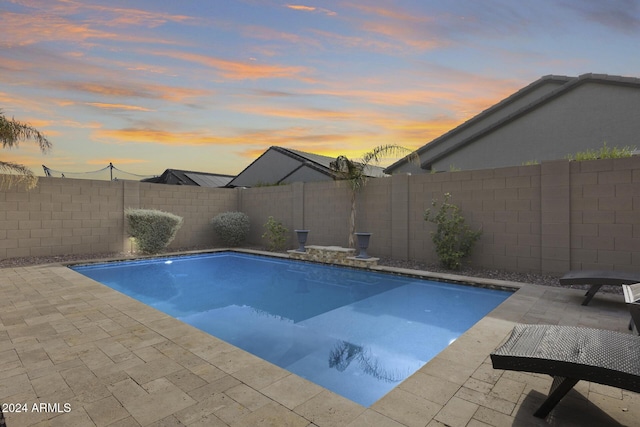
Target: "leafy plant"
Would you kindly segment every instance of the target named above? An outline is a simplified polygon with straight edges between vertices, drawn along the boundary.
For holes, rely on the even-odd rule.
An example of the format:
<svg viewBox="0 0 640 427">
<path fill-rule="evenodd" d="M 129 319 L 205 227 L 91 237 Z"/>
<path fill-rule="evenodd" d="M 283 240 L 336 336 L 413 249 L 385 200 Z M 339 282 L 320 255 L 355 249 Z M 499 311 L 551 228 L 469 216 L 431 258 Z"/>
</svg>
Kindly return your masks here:
<svg viewBox="0 0 640 427">
<path fill-rule="evenodd" d="M 351 206 L 349 221 L 349 230 L 348 243 L 351 248 L 355 247 L 355 240 L 354 236 L 356 229 L 355 221 L 356 217 L 356 199 L 357 193 L 365 187 L 369 178 L 367 174 L 367 169 L 373 163 L 379 163 L 382 158 L 387 155 L 394 156 L 404 153 L 409 153 L 406 157 L 410 160 L 416 162 L 420 161 L 417 153 L 398 145 L 390 144 L 378 146 L 363 155 L 361 159 L 357 161 L 353 161 L 342 155 L 338 156 L 335 160 L 330 163 L 330 168 L 335 174 L 337 180 L 348 180 L 351 190 L 350 198 Z"/>
<path fill-rule="evenodd" d="M 266 230 L 261 237 L 264 239 L 268 239 L 269 243 L 269 251 L 278 251 L 283 250 L 287 242 L 287 237 L 288 229 L 282 225 L 281 221 L 276 221 L 273 216 L 269 216 L 267 221 L 264 225 Z"/>
<path fill-rule="evenodd" d="M 13 148 L 18 146 L 19 142 L 30 139 L 34 140 L 38 144 L 41 151 L 46 152 L 51 148 L 51 144 L 45 136 L 31 125 L 17 121 L 13 119 L 7 119 L 1 109 L 0 112 L 0 141 L 3 148 Z M 23 184 L 26 189 L 32 189 L 37 185 L 38 177 L 34 175 L 30 169 L 21 164 L 0 160 L 0 173 L 8 173 L 12 174 L 0 177 L 0 183 L 9 187 L 15 184 Z"/>
<path fill-rule="evenodd" d="M 177 232 L 183 224 L 183 218 L 174 214 L 158 210 L 146 209 L 132 209 L 130 208 L 125 210 L 125 215 L 127 219 L 129 235 L 135 239 L 139 249 L 144 253 L 154 254 L 159 252 L 167 247 L 175 237 Z"/>
<path fill-rule="evenodd" d="M 225 212 L 219 214 L 212 219 L 211 223 L 216 234 L 224 245 L 232 247 L 241 245 L 245 241 L 249 231 L 250 225 L 250 221 L 248 215 L 242 212 Z"/>
<path fill-rule="evenodd" d="M 540 163 L 536 160 L 529 160 L 521 163 L 522 166 L 526 166 L 537 165 Z"/>
<path fill-rule="evenodd" d="M 571 161 L 581 161 L 601 159 L 610 159 L 631 157 L 635 147 L 626 146 L 621 148 L 617 147 L 608 147 L 606 142 L 604 142 L 603 147 L 594 150 L 590 149 L 567 156 L 567 159 Z"/>
<path fill-rule="evenodd" d="M 425 210 L 424 217 L 425 221 L 433 223 L 437 226 L 436 231 L 431 232 L 433 242 L 436 248 L 436 252 L 442 265 L 446 268 L 454 270 L 458 270 L 462 265 L 462 260 L 469 255 L 474 244 L 481 236 L 481 230 L 473 231 L 465 223 L 465 219 L 461 213 L 461 209 L 457 206 L 449 202 L 451 195 L 450 193 L 445 193 L 445 198 L 437 212 L 433 212 L 431 208 L 435 210 L 437 203 L 437 199 L 432 201 L 432 207 Z"/>
</svg>

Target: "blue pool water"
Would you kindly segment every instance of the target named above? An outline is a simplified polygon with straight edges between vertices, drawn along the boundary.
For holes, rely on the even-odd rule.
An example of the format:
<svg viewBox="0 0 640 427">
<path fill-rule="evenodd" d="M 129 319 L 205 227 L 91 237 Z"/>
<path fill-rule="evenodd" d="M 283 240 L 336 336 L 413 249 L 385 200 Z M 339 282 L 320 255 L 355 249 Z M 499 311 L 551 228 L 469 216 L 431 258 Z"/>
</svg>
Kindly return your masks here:
<svg viewBox="0 0 640 427">
<path fill-rule="evenodd" d="M 78 266 L 74 270 L 307 379 L 367 407 L 417 370 L 508 297 L 510 292 L 437 282 L 373 272 L 228 252 L 213 254 Z"/>
</svg>

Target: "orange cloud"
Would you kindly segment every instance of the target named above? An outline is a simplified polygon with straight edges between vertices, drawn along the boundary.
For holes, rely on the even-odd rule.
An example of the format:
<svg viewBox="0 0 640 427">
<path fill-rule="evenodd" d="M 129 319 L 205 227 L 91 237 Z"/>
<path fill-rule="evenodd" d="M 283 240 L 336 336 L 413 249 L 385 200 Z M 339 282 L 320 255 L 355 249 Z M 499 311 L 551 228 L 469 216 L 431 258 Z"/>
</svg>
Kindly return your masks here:
<svg viewBox="0 0 640 427">
<path fill-rule="evenodd" d="M 302 5 L 288 4 L 284 6 L 286 7 L 293 10 L 308 12 L 321 12 L 329 16 L 333 16 L 337 15 L 337 13 L 328 9 L 322 8 L 317 8 L 317 7 Z"/>
<path fill-rule="evenodd" d="M 414 13 L 404 12 L 400 9 L 395 7 L 392 9 L 383 8 L 383 7 L 372 6 L 366 2 L 362 2 L 358 3 L 351 3 L 350 6 L 368 14 L 401 22 L 426 23 L 433 21 L 433 18 L 424 16 Z"/>
<path fill-rule="evenodd" d="M 350 138 L 341 134 L 315 134 L 312 129 L 303 127 L 291 127 L 282 129 L 249 131 L 230 136 L 213 135 L 202 132 L 187 132 L 169 131 L 161 129 L 141 128 L 109 129 L 99 129 L 92 132 L 92 137 L 105 142 L 126 143 L 151 143 L 175 146 L 221 145 L 226 146 L 238 145 L 265 146 L 277 145 L 290 146 L 301 143 L 308 144 L 312 143 L 319 144 L 336 143 L 336 147 L 340 146 L 340 141 Z"/>
<path fill-rule="evenodd" d="M 62 41 L 78 43 L 90 43 L 90 41 L 107 40 L 125 42 L 134 42 L 175 45 L 179 43 L 172 40 L 164 40 L 157 37 L 150 37 L 134 36 L 126 33 L 105 31 L 93 28 L 87 23 L 78 24 L 67 20 L 60 16 L 38 13 L 26 14 L 3 12 L 0 15 L 0 24 L 3 34 L 3 44 L 7 46 L 21 46 L 30 45 L 41 42 Z"/>
<path fill-rule="evenodd" d="M 285 6 L 287 7 L 287 8 L 295 10 L 308 11 L 315 11 L 316 9 L 317 8 L 308 6 L 300 5 L 293 5 L 289 4 Z"/>
<path fill-rule="evenodd" d="M 359 3 L 349 3 L 350 7 L 357 9 L 367 15 L 372 16 L 356 20 L 357 24 L 365 31 L 385 36 L 396 45 L 394 49 L 398 49 L 398 41 L 411 49 L 428 50 L 447 44 L 438 32 L 438 21 L 434 17 L 422 15 L 418 13 L 403 11 L 400 7 L 388 8 L 372 6 L 363 2 Z"/>
<path fill-rule="evenodd" d="M 238 147 L 237 154 L 251 160 L 255 158 L 271 146 L 280 146 L 335 157 L 341 154 L 356 159 L 377 145 L 393 143 L 412 149 L 424 145 L 428 129 L 424 130 L 419 122 L 395 123 L 396 130 L 386 131 L 374 131 L 364 127 L 360 130 L 352 131 L 318 132 L 317 128 L 296 126 L 277 129 L 247 131 L 232 135 L 214 135 L 204 132 L 180 132 L 148 128 L 104 129 L 95 130 L 92 134 L 93 139 L 108 143 L 140 143 L 157 144 L 174 147 L 199 146 L 213 146 Z M 391 163 L 396 159 L 380 162 L 383 166 Z"/>
<path fill-rule="evenodd" d="M 147 84 L 128 83 L 120 82 L 111 84 L 76 81 L 74 82 L 52 82 L 45 84 L 49 87 L 60 90 L 67 91 L 84 92 L 103 96 L 120 97 L 126 98 L 131 97 L 149 99 L 159 99 L 177 102 L 182 102 L 191 98 L 210 95 L 212 92 L 208 90 L 194 89 L 181 87 Z"/>
<path fill-rule="evenodd" d="M 114 26 L 143 26 L 151 28 L 160 26 L 168 22 L 178 23 L 182 24 L 196 22 L 200 22 L 200 19 L 185 15 L 177 15 L 138 9 L 112 7 L 88 4 L 78 3 L 73 2 L 84 9 L 97 11 L 99 14 L 94 16 L 93 20 L 103 25 Z"/>
<path fill-rule="evenodd" d="M 139 111 L 147 112 L 154 111 L 150 109 L 138 106 L 122 104 L 101 103 L 95 102 L 88 102 L 84 104 L 87 105 L 102 109 L 113 110 Z"/>
<path fill-rule="evenodd" d="M 363 49 L 384 52 L 397 52 L 397 44 L 375 39 L 368 37 L 346 36 L 345 35 L 318 30 L 312 30 L 317 36 L 319 38 L 338 45 L 343 48 L 356 49 Z"/>
<path fill-rule="evenodd" d="M 410 47 L 421 50 L 430 50 L 445 45 L 441 39 L 430 34 L 422 28 L 414 28 L 408 27 L 400 23 L 367 22 L 362 24 L 362 28 L 367 31 L 377 33 L 383 35 L 392 39 L 400 41 Z"/>
<path fill-rule="evenodd" d="M 146 52 L 153 54 L 196 63 L 218 70 L 222 77 L 233 80 L 252 80 L 268 78 L 294 78 L 303 80 L 302 74 L 308 71 L 306 67 L 298 66 L 286 66 L 261 64 L 253 62 L 231 61 L 205 55 L 198 54 L 180 51 L 171 51 L 170 50 Z"/>
<path fill-rule="evenodd" d="M 110 142 L 125 143 L 153 143 L 167 145 L 231 145 L 241 143 L 249 143 L 237 137 L 229 137 L 208 135 L 200 132 L 175 132 L 158 129 L 142 128 L 127 128 L 123 129 L 100 129 L 93 132 L 92 136 L 99 140 L 106 140 Z"/>
<path fill-rule="evenodd" d="M 285 32 L 271 28 L 253 25 L 243 27 L 243 35 L 256 39 L 273 41 L 274 40 L 284 41 L 299 46 L 308 46 L 320 49 L 321 45 L 319 38 L 315 37 L 306 37 L 293 33 Z"/>
</svg>

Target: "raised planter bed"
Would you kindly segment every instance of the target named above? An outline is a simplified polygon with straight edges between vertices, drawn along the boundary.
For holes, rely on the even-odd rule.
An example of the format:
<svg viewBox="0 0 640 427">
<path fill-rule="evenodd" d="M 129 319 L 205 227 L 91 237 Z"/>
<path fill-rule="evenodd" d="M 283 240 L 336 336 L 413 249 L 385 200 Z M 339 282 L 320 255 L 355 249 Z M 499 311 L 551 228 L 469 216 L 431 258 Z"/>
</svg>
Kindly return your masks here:
<svg viewBox="0 0 640 427">
<path fill-rule="evenodd" d="M 378 258 L 371 257 L 364 259 L 355 257 L 356 253 L 355 249 L 347 248 L 336 246 L 323 246 L 311 245 L 306 247 L 306 251 L 302 252 L 295 250 L 289 250 L 288 253 L 290 258 L 324 263 L 351 266 L 365 268 L 369 268 L 377 265 Z"/>
</svg>

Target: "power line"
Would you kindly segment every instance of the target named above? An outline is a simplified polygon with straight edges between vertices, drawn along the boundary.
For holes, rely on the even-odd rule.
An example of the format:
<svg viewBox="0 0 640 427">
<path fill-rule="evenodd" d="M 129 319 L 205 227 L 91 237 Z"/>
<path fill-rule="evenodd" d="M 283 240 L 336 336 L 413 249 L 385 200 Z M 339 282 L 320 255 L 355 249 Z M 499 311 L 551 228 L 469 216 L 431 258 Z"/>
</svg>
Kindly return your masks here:
<svg viewBox="0 0 640 427">
<path fill-rule="evenodd" d="M 114 166 L 112 162 L 108 163 L 110 164 L 103 168 L 96 170 L 92 171 L 80 172 L 68 172 L 56 170 L 50 168 L 45 165 L 42 165 L 46 177 L 53 177 L 53 174 L 59 174 L 61 178 L 65 178 L 68 175 L 84 175 L 95 174 L 109 170 L 110 174 L 110 181 L 117 180 L 118 178 L 114 178 L 113 173 L 114 170 L 129 175 L 141 178 L 147 178 L 157 176 L 155 175 L 145 175 L 137 174 L 125 171 Z"/>
</svg>

